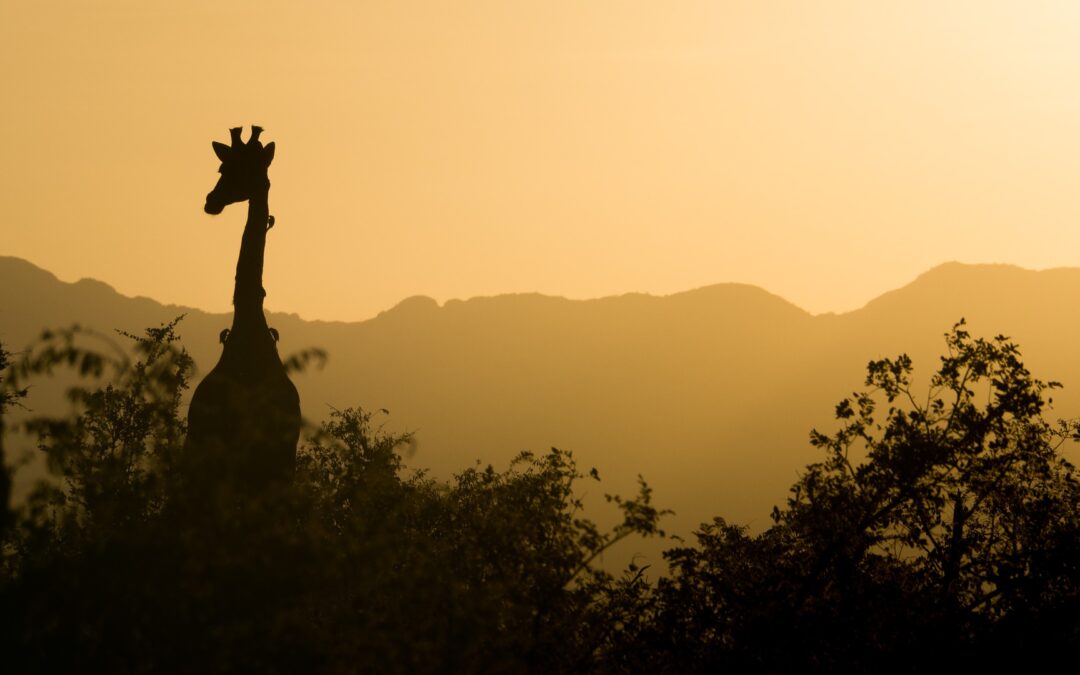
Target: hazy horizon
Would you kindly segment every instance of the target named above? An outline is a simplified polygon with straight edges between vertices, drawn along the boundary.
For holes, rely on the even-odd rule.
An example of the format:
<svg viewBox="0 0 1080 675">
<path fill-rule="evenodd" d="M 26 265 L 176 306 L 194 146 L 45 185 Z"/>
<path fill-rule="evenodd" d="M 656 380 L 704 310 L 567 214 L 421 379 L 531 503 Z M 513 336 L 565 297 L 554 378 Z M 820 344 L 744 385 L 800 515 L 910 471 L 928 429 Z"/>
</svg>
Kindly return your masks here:
<svg viewBox="0 0 1080 675">
<path fill-rule="evenodd" d="M 997 262 L 968 262 L 948 259 L 919 272 L 895 285 L 870 294 L 866 299 L 849 308 L 834 310 L 813 311 L 785 296 L 761 285 L 736 280 L 715 282 L 664 293 L 630 290 L 603 295 L 578 297 L 533 291 L 509 291 L 462 297 L 440 297 L 427 293 L 418 293 L 398 299 L 368 315 L 351 318 L 325 317 L 312 317 L 297 309 L 276 306 L 271 297 L 267 296 L 267 312 L 294 315 L 304 321 L 338 323 L 357 323 L 370 320 L 410 299 L 419 297 L 432 300 L 441 308 L 448 303 L 513 295 L 536 295 L 573 301 L 601 300 L 628 295 L 640 295 L 663 298 L 721 285 L 738 285 L 758 288 L 813 316 L 842 315 L 857 311 L 886 294 L 903 288 L 929 272 L 951 265 L 974 267 L 986 266 L 1014 268 L 1030 272 L 1046 272 L 1061 269 L 1080 268 L 1080 265 L 1034 269 L 1011 263 Z M 127 292 L 108 279 L 83 276 L 68 278 L 32 260 L 18 256 L 8 256 L 28 263 L 51 274 L 64 283 L 75 283 L 85 280 L 103 283 L 124 297 L 133 298 L 146 298 L 164 305 L 174 305 L 194 309 L 211 314 L 230 314 L 233 310 L 231 304 L 223 308 L 209 308 L 181 302 L 169 301 L 143 293 Z M 0 257 L 8 255 L 0 251 Z"/>
</svg>

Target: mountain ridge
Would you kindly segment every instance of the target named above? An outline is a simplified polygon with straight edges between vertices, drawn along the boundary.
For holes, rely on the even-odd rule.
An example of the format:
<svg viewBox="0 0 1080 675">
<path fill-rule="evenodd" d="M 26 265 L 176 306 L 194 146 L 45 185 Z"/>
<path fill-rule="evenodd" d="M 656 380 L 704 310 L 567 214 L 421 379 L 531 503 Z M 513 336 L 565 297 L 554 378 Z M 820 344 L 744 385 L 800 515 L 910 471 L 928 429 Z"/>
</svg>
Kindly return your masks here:
<svg viewBox="0 0 1080 675">
<path fill-rule="evenodd" d="M 665 294 L 642 292 L 630 292 L 587 298 L 574 298 L 537 292 L 515 292 L 447 299 L 441 303 L 430 296 L 419 294 L 408 297 L 366 319 L 347 320 L 343 319 L 305 319 L 298 311 L 268 310 L 275 314 L 295 317 L 309 323 L 332 324 L 354 324 L 372 320 L 395 310 L 403 304 L 421 303 L 440 310 L 450 305 L 501 298 L 527 298 L 532 297 L 562 300 L 571 303 L 588 303 L 636 297 L 660 300 L 717 294 L 739 289 L 772 297 L 811 317 L 842 316 L 859 312 L 880 299 L 929 279 L 934 279 L 957 270 L 1006 270 L 1023 274 L 1072 273 L 1080 275 L 1080 267 L 1059 267 L 1035 270 L 1007 263 L 967 263 L 956 261 L 945 261 L 919 274 L 911 281 L 897 288 L 886 291 L 870 299 L 859 308 L 843 311 L 810 312 L 784 297 L 761 286 L 740 282 L 719 282 Z M 145 295 L 128 295 L 119 291 L 108 282 L 90 277 L 82 277 L 72 282 L 64 281 L 51 272 L 21 257 L 0 255 L 0 278 L 8 279 L 13 270 L 22 269 L 60 284 L 98 286 L 125 298 L 136 300 L 145 299 L 167 307 L 172 307 L 186 311 L 197 311 L 212 315 L 226 315 L 232 312 L 217 312 L 183 304 L 165 303 Z"/>
<path fill-rule="evenodd" d="M 782 502 L 798 471 L 819 456 L 807 441 L 810 428 L 830 429 L 836 402 L 862 386 L 867 361 L 908 352 L 920 377 L 937 365 L 946 330 L 963 316 L 974 335 L 1010 334 L 1018 343 L 1034 376 L 1066 383 L 1054 396 L 1057 416 L 1080 416 L 1080 365 L 1072 354 L 1080 339 L 1080 322 L 1070 320 L 1066 309 L 1080 305 L 1080 269 L 1033 270 L 957 263 L 938 266 L 853 312 L 814 315 L 761 288 L 742 284 L 716 284 L 665 296 L 632 293 L 580 301 L 539 294 L 511 294 L 438 302 L 424 296 L 410 297 L 370 319 L 357 322 L 305 321 L 295 314 L 268 312 L 269 323 L 280 331 L 282 356 L 313 345 L 328 350 L 328 366 L 295 376 L 307 418 L 318 422 L 332 409 L 359 404 L 370 410 L 390 409 L 389 429 L 417 432 L 418 449 L 406 462 L 445 476 L 478 460 L 503 465 L 518 452 L 555 446 L 574 451 L 583 467 L 597 467 L 605 478 L 604 491 L 631 493 L 639 473 L 654 487 L 656 502 L 677 512 L 668 529 L 686 537 L 697 524 L 717 515 L 756 527 L 766 524 L 772 505 Z M 105 284 L 66 282 L 24 260 L 0 257 L 0 341 L 14 352 L 33 340 L 43 328 L 79 323 L 110 334 L 113 328 L 134 333 L 186 314 L 179 331 L 202 376 L 221 353 L 217 334 L 230 323 L 230 315 L 124 296 Z M 38 384 L 31 404 L 43 411 L 63 407 L 62 382 Z"/>
</svg>

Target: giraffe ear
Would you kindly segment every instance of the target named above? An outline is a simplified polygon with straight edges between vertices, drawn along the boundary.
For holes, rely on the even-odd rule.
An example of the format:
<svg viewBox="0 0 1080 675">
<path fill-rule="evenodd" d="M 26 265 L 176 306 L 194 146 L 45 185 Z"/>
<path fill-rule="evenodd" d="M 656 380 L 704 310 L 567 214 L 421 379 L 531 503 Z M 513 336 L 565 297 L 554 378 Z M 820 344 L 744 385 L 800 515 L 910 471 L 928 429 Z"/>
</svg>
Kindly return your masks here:
<svg viewBox="0 0 1080 675">
<path fill-rule="evenodd" d="M 223 144 L 215 141 L 211 144 L 216 155 L 220 160 L 224 162 L 230 154 L 230 150 L 229 146 Z"/>
<path fill-rule="evenodd" d="M 267 167 L 271 164 L 273 160 L 276 147 L 274 142 L 271 142 L 265 146 L 264 151 L 264 156 Z"/>
</svg>

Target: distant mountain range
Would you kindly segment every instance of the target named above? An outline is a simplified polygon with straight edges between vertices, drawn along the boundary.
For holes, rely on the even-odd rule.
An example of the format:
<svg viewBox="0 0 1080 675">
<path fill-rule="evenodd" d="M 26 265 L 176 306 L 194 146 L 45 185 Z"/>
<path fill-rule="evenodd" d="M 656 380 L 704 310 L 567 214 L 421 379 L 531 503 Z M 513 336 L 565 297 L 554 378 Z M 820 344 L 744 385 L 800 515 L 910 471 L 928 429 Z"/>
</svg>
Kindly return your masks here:
<svg viewBox="0 0 1080 675">
<path fill-rule="evenodd" d="M 521 450 L 543 451 L 552 445 L 573 451 L 583 469 L 595 466 L 605 480 L 599 488 L 583 483 L 588 490 L 632 493 L 639 473 L 655 488 L 655 502 L 675 510 L 668 529 L 687 537 L 697 524 L 716 515 L 757 528 L 767 525 L 770 507 L 783 501 L 800 468 L 820 457 L 807 441 L 810 428 L 832 429 L 834 404 L 862 385 L 868 360 L 907 352 L 921 375 L 932 372 L 944 347 L 942 335 L 963 316 L 975 335 L 1007 334 L 1019 343 L 1027 365 L 1038 378 L 1062 381 L 1067 387 L 1054 395 L 1056 416 L 1080 416 L 1080 320 L 1080 268 L 1030 271 L 1011 266 L 948 263 L 850 313 L 813 315 L 757 287 L 725 283 L 663 297 L 635 294 L 582 301 L 528 294 L 453 300 L 441 305 L 426 297 L 412 297 L 370 320 L 352 323 L 305 321 L 293 314 L 269 314 L 269 323 L 280 331 L 282 355 L 313 345 L 329 352 L 327 367 L 295 376 L 306 418 L 322 420 L 330 409 L 356 405 L 391 410 L 386 426 L 396 431 L 415 430 L 419 443 L 408 463 L 444 476 L 479 461 L 502 467 Z M 0 256 L 0 342 L 13 351 L 31 342 L 42 329 L 78 323 L 107 332 L 114 328 L 136 332 L 186 314 L 179 331 L 203 374 L 219 355 L 218 333 L 230 324 L 230 316 L 122 296 L 106 284 L 91 280 L 67 283 L 21 259 Z M 43 409 L 58 405 L 58 385 L 42 383 L 29 403 Z"/>
</svg>

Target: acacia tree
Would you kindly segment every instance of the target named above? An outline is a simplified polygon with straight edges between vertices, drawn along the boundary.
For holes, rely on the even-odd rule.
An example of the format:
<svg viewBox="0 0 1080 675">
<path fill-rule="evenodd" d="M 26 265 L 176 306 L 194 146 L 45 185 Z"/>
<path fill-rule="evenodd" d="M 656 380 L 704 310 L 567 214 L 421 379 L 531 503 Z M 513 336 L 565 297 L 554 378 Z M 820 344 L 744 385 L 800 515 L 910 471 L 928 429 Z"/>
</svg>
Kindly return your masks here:
<svg viewBox="0 0 1080 675">
<path fill-rule="evenodd" d="M 1077 422 L 1045 420 L 1049 392 L 1062 385 L 1033 378 L 1021 361 L 1018 346 L 1003 336 L 973 339 L 961 320 L 946 336 L 947 351 L 924 399 L 912 390 L 912 362 L 907 356 L 870 362 L 865 384 L 871 388 L 841 402 L 835 410 L 842 427 L 832 435 L 812 431 L 811 442 L 826 452 L 826 460 L 810 466 L 794 488 L 786 510 L 777 512 L 777 522 L 818 543 L 820 552 L 815 571 L 872 557 L 904 564 L 918 581 L 921 593 L 939 603 L 944 611 L 996 620 L 1019 608 L 1042 605 L 1061 590 L 1055 572 L 1045 566 L 1049 553 L 1075 535 L 1079 497 L 1074 468 L 1060 453 L 1061 445 L 1077 436 Z"/>
<path fill-rule="evenodd" d="M 866 389 L 838 403 L 835 412 L 839 427 L 834 433 L 811 432 L 811 443 L 825 452 L 825 459 L 806 467 L 784 508 L 773 509 L 774 525 L 756 537 L 718 518 L 697 532 L 697 545 L 669 550 L 672 578 L 659 581 L 648 640 L 661 648 L 648 657 L 672 672 L 710 671 L 726 665 L 742 671 L 867 669 L 909 663 L 929 650 L 989 654 L 995 644 L 1019 649 L 1023 643 L 1075 643 L 1077 599 L 1080 595 L 1080 494 L 1073 467 L 1060 453 L 1063 444 L 1077 438 L 1077 423 L 1046 420 L 1049 393 L 1061 385 L 1035 379 L 1022 363 L 1018 347 L 1006 337 L 973 338 L 961 320 L 946 336 L 946 352 L 925 393 L 917 395 L 909 356 L 871 361 L 867 368 Z"/>
</svg>

